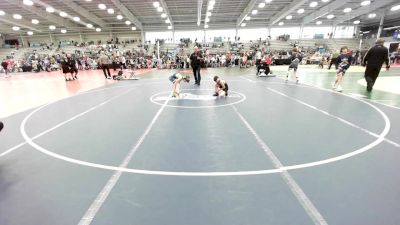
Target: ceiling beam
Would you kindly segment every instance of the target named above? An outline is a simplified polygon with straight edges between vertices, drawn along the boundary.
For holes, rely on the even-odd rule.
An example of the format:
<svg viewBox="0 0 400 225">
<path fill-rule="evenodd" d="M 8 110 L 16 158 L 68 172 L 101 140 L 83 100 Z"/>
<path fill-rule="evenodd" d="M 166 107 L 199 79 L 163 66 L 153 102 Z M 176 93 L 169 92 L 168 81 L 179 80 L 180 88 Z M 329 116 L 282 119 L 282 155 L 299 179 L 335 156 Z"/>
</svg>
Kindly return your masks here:
<svg viewBox="0 0 400 225">
<path fill-rule="evenodd" d="M 246 7 L 241 14 L 237 20 L 236 27 L 238 27 L 244 20 L 248 14 L 252 11 L 254 7 L 257 2 L 257 0 L 250 0 Z"/>
<path fill-rule="evenodd" d="M 358 8 L 358 9 L 353 11 L 348 15 L 338 18 L 334 21 L 334 25 L 337 25 L 347 21 L 355 18 L 375 11 L 392 3 L 394 3 L 398 0 L 378 0 L 380 1 L 375 1 L 371 3 L 371 5 Z"/>
<path fill-rule="evenodd" d="M 294 0 L 294 1 L 285 7 L 279 12 L 273 16 L 270 20 L 270 26 L 273 25 L 278 22 L 282 19 L 289 15 L 294 11 L 301 7 L 304 3 L 308 2 L 308 0 Z"/>
<path fill-rule="evenodd" d="M 133 22 L 138 29 L 143 30 L 143 26 L 139 19 L 131 13 L 131 11 L 119 0 L 111 0 L 111 1 L 125 16 L 127 18 L 132 22 Z"/>
<path fill-rule="evenodd" d="M 197 26 L 200 26 L 201 22 L 201 15 L 203 14 L 201 14 L 203 2 L 203 0 L 198 0 L 197 16 Z"/>
<path fill-rule="evenodd" d="M 24 19 L 18 20 L 13 19 L 11 15 L 7 14 L 6 15 L 0 16 L 0 21 L 2 21 L 2 22 L 16 26 L 38 32 L 42 32 L 42 30 L 40 30 L 30 25 L 34 25 L 29 21 L 23 20 Z"/>
<path fill-rule="evenodd" d="M 62 2 L 67 6 L 69 7 L 74 11 L 87 19 L 92 22 L 102 27 L 102 28 L 106 28 L 107 26 L 105 22 L 101 19 L 92 13 L 85 9 L 81 6 L 77 4 L 71 0 L 64 0 L 60 1 Z"/>
<path fill-rule="evenodd" d="M 323 7 L 317 11 L 315 11 L 307 16 L 303 18 L 302 25 L 308 24 L 309 23 L 319 18 L 328 14 L 328 13 L 333 11 L 347 4 L 347 3 L 351 1 L 352 0 L 336 0 Z"/>
<path fill-rule="evenodd" d="M 173 23 L 171 15 L 168 9 L 168 7 L 165 1 L 166 0 L 160 0 L 160 3 L 164 10 L 164 11 L 167 15 L 167 17 L 170 21 L 170 25 L 173 27 L 174 27 L 174 23 Z"/>
</svg>

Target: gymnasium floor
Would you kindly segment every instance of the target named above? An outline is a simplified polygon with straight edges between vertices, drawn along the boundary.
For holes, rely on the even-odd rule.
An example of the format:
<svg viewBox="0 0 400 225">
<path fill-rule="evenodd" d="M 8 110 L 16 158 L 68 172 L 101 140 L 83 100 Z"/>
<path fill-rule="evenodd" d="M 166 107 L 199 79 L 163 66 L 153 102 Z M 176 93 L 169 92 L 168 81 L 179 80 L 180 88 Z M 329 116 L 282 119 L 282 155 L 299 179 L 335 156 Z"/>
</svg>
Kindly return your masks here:
<svg viewBox="0 0 400 225">
<path fill-rule="evenodd" d="M 376 88 L 371 94 L 367 94 L 362 84 L 362 68 L 354 67 L 346 76 L 343 95 L 329 90 L 334 79 L 334 72 L 310 67 L 300 68 L 301 84 L 285 83 L 282 78 L 287 67 L 273 67 L 276 78 L 256 78 L 254 69 L 223 68 L 202 70 L 203 81 L 199 88 L 192 83 L 182 85 L 187 99 L 169 99 L 171 85 L 167 78 L 174 71 L 166 70 L 140 71 L 140 81 L 105 81 L 101 71 L 86 72 L 79 81 L 66 83 L 56 74 L 40 74 L 44 78 L 24 74 L 14 75 L 12 82 L 1 77 L 0 84 L 0 95 L 5 96 L 16 88 L 20 88 L 22 99 L 15 102 L 0 99 L 5 127 L 0 134 L 0 225 L 7 225 L 205 225 L 294 225 L 325 224 L 348 225 L 400 225 L 400 162 L 400 94 Z M 212 76 L 217 74 L 226 79 L 231 89 L 230 98 L 212 99 Z M 45 100 L 38 100 L 42 94 L 25 90 L 31 79 L 49 79 L 40 88 L 52 97 Z M 388 77 L 399 82 L 400 68 L 395 68 L 388 72 L 382 72 L 377 84 Z M 29 97 L 29 104 L 23 100 Z"/>
</svg>

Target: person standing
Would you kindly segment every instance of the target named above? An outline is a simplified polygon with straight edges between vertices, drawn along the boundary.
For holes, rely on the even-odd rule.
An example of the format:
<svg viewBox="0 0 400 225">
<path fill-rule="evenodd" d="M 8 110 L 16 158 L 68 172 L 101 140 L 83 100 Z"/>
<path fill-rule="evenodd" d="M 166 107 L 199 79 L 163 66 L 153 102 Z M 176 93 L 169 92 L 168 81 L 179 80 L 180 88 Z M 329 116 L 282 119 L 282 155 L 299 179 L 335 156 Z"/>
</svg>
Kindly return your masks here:
<svg viewBox="0 0 400 225">
<path fill-rule="evenodd" d="M 194 51 L 191 55 L 190 57 L 191 63 L 191 67 L 192 67 L 195 80 L 195 84 L 200 85 L 201 79 L 200 68 L 201 70 L 201 61 L 203 58 L 201 51 L 199 50 L 197 46 L 195 48 L 194 46 Z"/>
<path fill-rule="evenodd" d="M 377 78 L 378 77 L 384 61 L 386 65 L 386 69 L 389 70 L 390 66 L 389 61 L 389 50 L 384 45 L 383 47 L 384 41 L 384 39 L 378 39 L 375 46 L 370 49 L 369 50 L 366 54 L 363 60 L 363 65 L 366 66 L 365 74 L 364 76 L 367 83 L 367 91 L 370 92 L 372 91 L 374 85 Z"/>
<path fill-rule="evenodd" d="M 103 71 L 104 75 L 106 79 L 111 79 L 111 76 L 109 68 L 109 57 L 103 52 L 102 52 L 100 57 L 99 59 L 99 63 Z"/>
<path fill-rule="evenodd" d="M 6 59 L 4 59 L 1 64 L 2 68 L 3 67 L 5 74 L 5 78 L 9 77 L 8 76 L 8 64 Z"/>
</svg>

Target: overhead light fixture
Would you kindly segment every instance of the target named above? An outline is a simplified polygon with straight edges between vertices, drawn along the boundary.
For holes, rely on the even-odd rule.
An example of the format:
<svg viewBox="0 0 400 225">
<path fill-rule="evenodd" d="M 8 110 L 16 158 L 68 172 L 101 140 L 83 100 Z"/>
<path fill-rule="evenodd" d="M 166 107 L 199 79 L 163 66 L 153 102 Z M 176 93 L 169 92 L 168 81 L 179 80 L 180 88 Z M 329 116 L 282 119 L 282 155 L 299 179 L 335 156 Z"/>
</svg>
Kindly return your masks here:
<svg viewBox="0 0 400 225">
<path fill-rule="evenodd" d="M 300 9 L 296 12 L 299 14 L 301 14 L 305 12 L 305 10 L 304 9 Z"/>
<path fill-rule="evenodd" d="M 396 11 L 400 9 L 400 5 L 398 5 L 391 7 L 390 11 L 391 10 L 392 11 Z"/>
<path fill-rule="evenodd" d="M 130 25 L 132 23 L 129 21 L 125 21 L 125 23 L 126 25 Z"/>
<path fill-rule="evenodd" d="M 273 1 L 271 0 L 265 0 L 266 3 L 271 3 Z"/>
<path fill-rule="evenodd" d="M 161 5 L 160 4 L 159 2 L 153 2 L 153 7 L 157 8 Z"/>
<path fill-rule="evenodd" d="M 322 21 L 318 21 L 317 20 L 316 25 L 321 25 L 322 23 Z"/>
<path fill-rule="evenodd" d="M 80 19 L 79 17 L 73 17 L 73 20 L 77 22 L 81 20 Z"/>
<path fill-rule="evenodd" d="M 114 14 L 115 10 L 114 12 L 114 9 L 110 8 L 108 9 L 107 10 L 108 14 Z"/>
<path fill-rule="evenodd" d="M 119 20 L 122 20 L 123 18 L 123 16 L 121 15 L 117 15 L 117 17 L 115 17 Z"/>
<path fill-rule="evenodd" d="M 164 13 L 162 13 L 161 16 L 162 18 L 166 18 L 168 16 Z"/>
<path fill-rule="evenodd" d="M 241 27 L 245 27 L 246 25 L 246 23 L 242 23 L 241 26 Z"/>
<path fill-rule="evenodd" d="M 65 12 L 61 12 L 58 14 L 62 17 L 67 17 L 69 15 Z"/>
<path fill-rule="evenodd" d="M 288 20 L 290 20 L 294 17 L 291 15 L 290 15 L 286 16 L 287 21 Z"/>
<path fill-rule="evenodd" d="M 361 2 L 361 6 L 367 6 L 371 4 L 371 1 L 368 0 L 366 1 Z"/>
<path fill-rule="evenodd" d="M 206 23 L 210 22 L 210 19 L 207 17 L 205 20 Z"/>
<path fill-rule="evenodd" d="M 258 10 L 252 10 L 252 14 L 254 15 L 258 13 Z"/>
<path fill-rule="evenodd" d="M 101 28 L 96 28 L 96 30 L 95 28 L 96 32 L 101 32 Z"/>
<path fill-rule="evenodd" d="M 89 28 L 93 28 L 93 25 L 91 24 L 87 24 L 86 27 Z"/>
<path fill-rule="evenodd" d="M 66 32 L 67 34 L 67 30 L 65 29 L 61 29 L 61 33 L 65 34 Z"/>
<path fill-rule="evenodd" d="M 134 26 L 130 28 L 132 29 L 130 30 L 133 30 L 134 31 L 138 29 Z"/>
<path fill-rule="evenodd" d="M 49 28 L 51 30 L 55 30 L 56 28 L 56 26 L 52 25 L 50 25 Z"/>
<path fill-rule="evenodd" d="M 277 25 L 282 26 L 284 25 L 284 22 L 278 22 L 280 23 Z"/>
<path fill-rule="evenodd" d="M 98 4 L 98 8 L 102 10 L 105 10 L 107 8 L 105 4 Z"/>
<path fill-rule="evenodd" d="M 361 21 L 359 20 L 357 20 L 352 23 L 356 25 L 361 23 Z"/>
<path fill-rule="evenodd" d="M 87 2 L 91 2 L 93 0 L 84 0 Z"/>
<path fill-rule="evenodd" d="M 33 33 L 32 31 L 28 31 L 27 34 L 28 35 L 30 36 L 34 34 Z"/>
<path fill-rule="evenodd" d="M 13 14 L 13 18 L 16 19 L 20 20 L 21 18 L 22 20 L 22 16 L 18 14 Z"/>
<path fill-rule="evenodd" d="M 348 13 L 352 11 L 352 8 L 345 8 L 343 11 L 343 12 Z"/>
<path fill-rule="evenodd" d="M 335 16 L 332 14 L 331 14 L 327 16 L 327 19 L 333 19 Z"/>
<path fill-rule="evenodd" d="M 35 19 L 33 19 L 31 20 L 32 24 L 39 24 L 39 20 Z"/>
<path fill-rule="evenodd" d="M 54 13 L 55 11 L 56 10 L 52 7 L 46 7 L 46 11 L 50 13 Z"/>
<path fill-rule="evenodd" d="M 318 4 L 318 2 L 314 1 L 315 2 L 311 2 L 309 6 L 313 8 L 317 6 Z"/>
<path fill-rule="evenodd" d="M 168 26 L 168 29 L 171 30 L 172 28 L 172 26 Z"/>
<path fill-rule="evenodd" d="M 214 5 L 208 5 L 208 10 L 211 10 L 209 11 L 213 10 Z"/>
<path fill-rule="evenodd" d="M 23 4 L 30 6 L 32 6 L 34 4 L 33 1 L 29 0 L 23 0 Z"/>
<path fill-rule="evenodd" d="M 262 2 L 260 3 L 259 3 L 258 7 L 260 8 L 264 8 L 266 4 L 267 3 Z"/>
<path fill-rule="evenodd" d="M 209 28 L 209 25 L 205 24 L 207 25 L 204 25 L 205 30 L 206 29 Z"/>
<path fill-rule="evenodd" d="M 0 11 L 0 16 L 6 15 L 5 14 L 5 12 L 1 10 Z"/>
<path fill-rule="evenodd" d="M 329 0 L 320 0 L 325 3 L 331 1 Z"/>
<path fill-rule="evenodd" d="M 212 13 L 211 12 L 207 12 L 206 14 L 208 17 L 212 15 Z"/>
<path fill-rule="evenodd" d="M 21 28 L 17 26 L 13 26 L 12 29 L 12 30 L 17 31 L 21 30 L 19 29 Z"/>
<path fill-rule="evenodd" d="M 210 5 L 214 5 L 215 4 L 215 0 L 210 0 L 209 3 Z"/>
<path fill-rule="evenodd" d="M 163 10 L 163 8 L 162 7 L 158 7 L 157 10 L 158 12 L 162 12 Z"/>
<path fill-rule="evenodd" d="M 245 19 L 246 21 L 250 21 L 251 19 L 250 15 L 249 17 L 248 15 Z"/>
<path fill-rule="evenodd" d="M 371 19 L 376 17 L 377 15 L 374 13 L 372 13 L 368 15 L 368 19 L 369 17 Z"/>
<path fill-rule="evenodd" d="M 167 19 L 166 18 L 165 23 L 170 23 L 170 21 L 171 20 Z"/>
</svg>

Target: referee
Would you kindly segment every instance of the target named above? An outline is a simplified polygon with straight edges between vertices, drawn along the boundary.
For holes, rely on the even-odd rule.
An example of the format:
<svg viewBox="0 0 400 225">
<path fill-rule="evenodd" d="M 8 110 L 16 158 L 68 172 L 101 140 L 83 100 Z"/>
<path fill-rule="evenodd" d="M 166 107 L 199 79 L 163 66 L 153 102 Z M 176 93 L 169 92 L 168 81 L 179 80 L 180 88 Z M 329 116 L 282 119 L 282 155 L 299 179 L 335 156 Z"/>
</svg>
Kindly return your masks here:
<svg viewBox="0 0 400 225">
<path fill-rule="evenodd" d="M 386 68 L 388 71 L 390 67 L 389 60 L 389 52 L 387 48 L 383 46 L 384 42 L 384 39 L 378 39 L 375 46 L 370 49 L 369 50 L 366 54 L 363 60 L 363 65 L 366 66 L 365 77 L 365 79 L 367 83 L 367 91 L 370 92 L 372 91 L 374 85 L 376 80 L 379 75 L 381 69 L 384 62 L 386 63 Z"/>
</svg>

